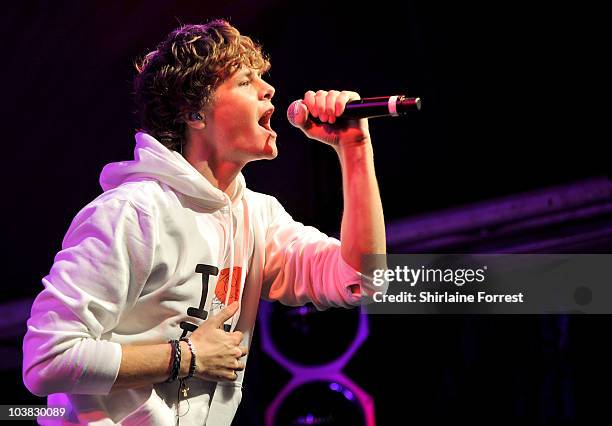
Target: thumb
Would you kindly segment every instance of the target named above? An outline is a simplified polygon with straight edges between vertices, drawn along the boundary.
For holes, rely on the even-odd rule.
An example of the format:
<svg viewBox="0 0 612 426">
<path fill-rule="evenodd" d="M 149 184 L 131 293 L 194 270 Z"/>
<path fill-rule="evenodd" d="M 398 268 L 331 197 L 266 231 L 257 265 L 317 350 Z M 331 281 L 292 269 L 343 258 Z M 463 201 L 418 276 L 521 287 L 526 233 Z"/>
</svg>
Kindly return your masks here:
<svg viewBox="0 0 612 426">
<path fill-rule="evenodd" d="M 237 311 L 240 304 L 236 301 L 231 304 L 227 306 L 217 313 L 210 318 L 208 322 L 211 322 L 213 326 L 217 328 L 221 328 L 225 321 L 232 317 Z"/>
<path fill-rule="evenodd" d="M 287 111 L 287 117 L 289 122 L 295 127 L 302 129 L 306 127 L 307 122 L 309 114 L 307 106 L 298 100 L 292 103 L 289 107 Z"/>
</svg>

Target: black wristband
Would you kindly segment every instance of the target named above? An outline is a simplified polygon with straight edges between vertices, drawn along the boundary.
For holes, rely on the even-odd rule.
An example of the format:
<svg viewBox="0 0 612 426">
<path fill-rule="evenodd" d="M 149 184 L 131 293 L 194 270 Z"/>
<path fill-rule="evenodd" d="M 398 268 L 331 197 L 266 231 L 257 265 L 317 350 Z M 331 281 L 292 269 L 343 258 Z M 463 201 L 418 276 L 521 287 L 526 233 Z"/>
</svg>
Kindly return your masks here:
<svg viewBox="0 0 612 426">
<path fill-rule="evenodd" d="M 178 377 L 180 372 L 181 358 L 181 351 L 180 344 L 178 340 L 170 340 L 169 342 L 172 348 L 172 367 L 170 376 L 166 382 L 167 383 L 176 381 Z"/>
</svg>

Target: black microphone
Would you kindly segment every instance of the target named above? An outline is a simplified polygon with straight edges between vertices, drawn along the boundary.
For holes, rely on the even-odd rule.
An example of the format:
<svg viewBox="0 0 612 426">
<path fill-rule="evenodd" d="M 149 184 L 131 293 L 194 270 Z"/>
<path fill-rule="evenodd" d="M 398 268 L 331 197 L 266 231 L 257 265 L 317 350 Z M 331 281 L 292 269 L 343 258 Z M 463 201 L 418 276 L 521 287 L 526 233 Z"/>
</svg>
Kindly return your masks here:
<svg viewBox="0 0 612 426">
<path fill-rule="evenodd" d="M 338 120 L 345 119 L 355 119 L 381 117 L 396 117 L 411 112 L 421 110 L 421 99 L 418 97 L 407 97 L 403 95 L 395 95 L 393 96 L 373 97 L 350 101 L 346 105 L 343 114 L 337 118 Z M 295 116 L 297 115 L 299 106 L 303 101 L 297 100 L 292 103 L 288 108 L 287 113 L 287 117 L 290 123 L 295 125 Z M 321 122 L 316 118 L 310 115 L 309 119 L 317 122 Z"/>
</svg>

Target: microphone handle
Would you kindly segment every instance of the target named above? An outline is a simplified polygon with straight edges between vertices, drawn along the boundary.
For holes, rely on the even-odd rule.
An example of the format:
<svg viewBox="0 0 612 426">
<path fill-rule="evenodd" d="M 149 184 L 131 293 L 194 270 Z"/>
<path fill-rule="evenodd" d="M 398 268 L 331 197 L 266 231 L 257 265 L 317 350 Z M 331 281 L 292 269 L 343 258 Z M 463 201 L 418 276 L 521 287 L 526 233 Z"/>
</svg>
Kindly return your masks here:
<svg viewBox="0 0 612 426">
<path fill-rule="evenodd" d="M 337 117 L 337 121 L 349 119 L 374 118 L 379 117 L 392 116 L 394 117 L 421 110 L 421 99 L 418 97 L 407 97 L 403 95 L 397 95 L 395 96 L 373 97 L 350 101 L 346 104 L 345 109 L 342 115 Z M 322 123 L 319 119 L 310 115 L 308 119 L 318 123 Z"/>
<path fill-rule="evenodd" d="M 391 96 L 365 98 L 348 102 L 343 113 L 339 118 L 357 119 L 362 118 L 371 118 L 387 116 L 396 116 L 403 115 L 409 112 L 418 111 L 421 109 L 421 99 L 418 97 L 412 98 L 401 95 Z"/>
</svg>

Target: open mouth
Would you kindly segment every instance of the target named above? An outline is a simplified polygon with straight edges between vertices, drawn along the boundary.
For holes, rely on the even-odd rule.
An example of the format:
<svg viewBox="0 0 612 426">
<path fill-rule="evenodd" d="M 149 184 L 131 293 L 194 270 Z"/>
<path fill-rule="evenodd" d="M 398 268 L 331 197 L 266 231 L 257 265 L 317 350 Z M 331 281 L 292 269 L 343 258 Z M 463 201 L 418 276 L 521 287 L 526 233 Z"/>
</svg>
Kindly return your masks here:
<svg viewBox="0 0 612 426">
<path fill-rule="evenodd" d="M 262 115 L 258 121 L 258 124 L 266 130 L 271 133 L 276 137 L 276 133 L 271 127 L 271 117 L 274 112 L 274 108 L 271 108 Z"/>
</svg>

